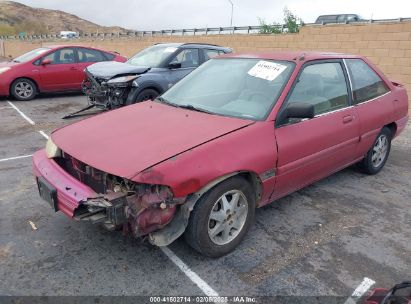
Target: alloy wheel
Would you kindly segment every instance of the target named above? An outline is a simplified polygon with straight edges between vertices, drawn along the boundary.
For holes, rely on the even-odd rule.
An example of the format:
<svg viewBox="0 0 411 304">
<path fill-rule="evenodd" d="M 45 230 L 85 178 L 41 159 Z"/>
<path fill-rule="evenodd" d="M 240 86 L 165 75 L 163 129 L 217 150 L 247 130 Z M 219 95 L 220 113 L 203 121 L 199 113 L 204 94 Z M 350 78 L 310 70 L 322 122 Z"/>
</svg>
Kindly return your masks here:
<svg viewBox="0 0 411 304">
<path fill-rule="evenodd" d="M 381 134 L 378 138 L 373 148 L 372 154 L 371 158 L 372 164 L 375 168 L 378 168 L 384 161 L 386 157 L 388 149 L 388 139 L 386 135 L 385 134 Z"/>
<path fill-rule="evenodd" d="M 15 92 L 17 96 L 24 99 L 28 98 L 34 93 L 34 89 L 32 85 L 30 83 L 23 81 L 19 82 L 15 85 Z"/>
<path fill-rule="evenodd" d="M 241 231 L 246 221 L 248 213 L 248 202 L 245 195 L 239 190 L 232 190 L 223 194 L 214 204 L 209 216 L 208 223 L 208 234 L 212 242 L 218 245 L 224 245 L 229 243 L 235 239 Z"/>
</svg>

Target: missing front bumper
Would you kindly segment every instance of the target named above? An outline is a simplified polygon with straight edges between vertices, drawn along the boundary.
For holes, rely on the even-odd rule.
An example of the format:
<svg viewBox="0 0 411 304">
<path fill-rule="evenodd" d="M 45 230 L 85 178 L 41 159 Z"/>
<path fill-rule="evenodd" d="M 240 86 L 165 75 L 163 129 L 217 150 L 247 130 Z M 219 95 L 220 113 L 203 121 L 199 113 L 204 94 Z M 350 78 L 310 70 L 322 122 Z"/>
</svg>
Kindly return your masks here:
<svg viewBox="0 0 411 304">
<path fill-rule="evenodd" d="M 111 230 L 126 223 L 127 221 L 125 210 L 126 204 L 126 195 L 121 193 L 113 193 L 102 197 L 89 199 L 81 204 L 78 208 L 74 210 L 74 214 L 73 218 L 77 220 L 88 221 L 94 224 L 101 223 L 107 228 Z"/>
<path fill-rule="evenodd" d="M 114 230 L 123 227 L 123 231 L 131 234 L 135 237 L 140 237 L 162 229 L 168 225 L 172 221 L 175 216 L 177 208 L 177 204 L 181 204 L 182 200 L 172 201 L 165 203 L 163 197 L 149 195 L 135 196 L 137 195 L 128 196 L 123 193 L 112 193 L 103 197 L 88 199 L 80 204 L 74 211 L 74 219 L 81 221 L 87 221 L 93 224 L 102 224 L 107 230 Z"/>
</svg>

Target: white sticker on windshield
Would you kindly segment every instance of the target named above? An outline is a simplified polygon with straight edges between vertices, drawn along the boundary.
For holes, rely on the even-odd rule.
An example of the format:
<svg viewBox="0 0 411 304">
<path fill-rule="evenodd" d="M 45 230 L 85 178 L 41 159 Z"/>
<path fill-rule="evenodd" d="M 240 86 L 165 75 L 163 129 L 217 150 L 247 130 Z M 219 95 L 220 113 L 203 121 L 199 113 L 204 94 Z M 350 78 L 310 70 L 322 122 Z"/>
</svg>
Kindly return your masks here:
<svg viewBox="0 0 411 304">
<path fill-rule="evenodd" d="M 270 81 L 272 81 L 278 77 L 287 67 L 287 66 L 278 63 L 267 61 L 261 60 L 254 66 L 248 71 L 248 74 L 252 76 L 264 79 Z"/>
<path fill-rule="evenodd" d="M 164 52 L 167 53 L 172 53 L 176 51 L 178 49 L 174 47 L 168 47 L 164 49 Z"/>
</svg>

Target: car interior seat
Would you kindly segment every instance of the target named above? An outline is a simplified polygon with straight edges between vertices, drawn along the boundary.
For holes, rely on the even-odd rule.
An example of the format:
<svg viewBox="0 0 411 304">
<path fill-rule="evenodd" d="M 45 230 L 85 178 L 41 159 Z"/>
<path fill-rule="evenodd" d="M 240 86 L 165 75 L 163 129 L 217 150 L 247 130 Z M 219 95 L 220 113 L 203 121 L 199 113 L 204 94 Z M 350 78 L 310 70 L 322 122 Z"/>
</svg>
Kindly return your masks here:
<svg viewBox="0 0 411 304">
<path fill-rule="evenodd" d="M 86 53 L 82 53 L 78 52 L 79 56 L 79 61 L 82 62 L 87 62 L 88 60 L 87 54 Z M 80 55 L 81 53 L 81 57 Z"/>
<path fill-rule="evenodd" d="M 244 89 L 241 91 L 236 100 L 234 100 L 222 107 L 227 110 L 232 111 L 244 113 L 244 116 L 255 117 L 262 117 L 266 113 L 268 109 L 271 105 L 274 99 L 274 95 L 273 91 L 266 83 L 270 81 L 264 79 L 253 76 L 247 75 L 244 81 Z"/>
<path fill-rule="evenodd" d="M 189 51 L 185 52 L 183 60 L 181 64 L 181 66 L 182 68 L 193 67 L 197 65 L 194 61 L 194 57 L 193 56 L 192 51 Z"/>
<path fill-rule="evenodd" d="M 239 99 L 256 102 L 265 102 L 270 99 L 269 98 L 268 94 L 262 89 L 265 87 L 267 80 L 252 76 L 247 76 L 245 80 L 245 89 L 240 93 L 239 98 Z"/>
<path fill-rule="evenodd" d="M 70 63 L 74 62 L 74 54 L 72 53 L 65 53 L 64 55 L 64 59 L 63 63 Z"/>
<path fill-rule="evenodd" d="M 330 104 L 329 99 L 325 97 L 324 90 L 324 82 L 322 76 L 317 74 L 310 74 L 306 73 L 301 75 L 299 80 L 292 93 L 289 100 L 290 103 L 294 102 L 299 103 L 309 103 L 314 105 L 316 115 L 317 114 L 322 113 L 326 111 L 330 108 Z"/>
</svg>

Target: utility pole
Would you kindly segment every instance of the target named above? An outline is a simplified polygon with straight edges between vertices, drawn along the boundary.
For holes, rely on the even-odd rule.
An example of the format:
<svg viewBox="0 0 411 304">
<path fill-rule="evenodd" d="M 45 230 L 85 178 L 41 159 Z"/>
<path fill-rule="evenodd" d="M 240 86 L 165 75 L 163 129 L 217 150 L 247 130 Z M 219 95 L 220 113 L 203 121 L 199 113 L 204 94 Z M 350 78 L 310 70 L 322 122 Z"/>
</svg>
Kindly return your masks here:
<svg viewBox="0 0 411 304">
<path fill-rule="evenodd" d="M 231 13 L 230 26 L 232 29 L 233 25 L 233 13 L 234 5 L 232 1 L 233 0 L 227 0 L 230 2 L 231 6 Z M 232 30 L 232 33 L 234 33 L 234 30 Z"/>
</svg>

